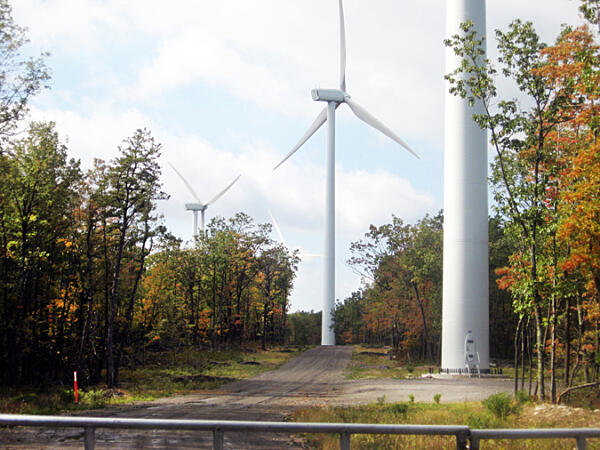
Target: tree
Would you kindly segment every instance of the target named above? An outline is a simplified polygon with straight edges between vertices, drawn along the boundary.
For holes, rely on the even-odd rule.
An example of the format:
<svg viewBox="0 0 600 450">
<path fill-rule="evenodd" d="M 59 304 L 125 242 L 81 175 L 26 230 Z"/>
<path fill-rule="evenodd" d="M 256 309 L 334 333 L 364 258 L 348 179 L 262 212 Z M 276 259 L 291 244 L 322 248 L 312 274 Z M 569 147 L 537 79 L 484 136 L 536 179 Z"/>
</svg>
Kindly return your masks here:
<svg viewBox="0 0 600 450">
<path fill-rule="evenodd" d="M 584 16 L 590 23 L 598 25 L 600 28 L 600 3 L 596 0 L 580 0 L 581 5 L 579 9 L 583 14 Z"/>
<path fill-rule="evenodd" d="M 559 124 L 569 119 L 565 114 L 572 99 L 566 91 L 556 89 L 548 82 L 541 70 L 547 63 L 540 51 L 547 46 L 541 42 L 531 23 L 516 20 L 510 24 L 507 32 L 496 30 L 501 70 L 502 75 L 512 81 L 526 97 L 532 107 L 524 107 L 516 99 L 498 101 L 495 80 L 498 71 L 489 60 L 484 58 L 483 40 L 478 37 L 470 21 L 461 25 L 463 34 L 453 36 L 445 42 L 462 58 L 462 66 L 446 76 L 451 85 L 450 92 L 466 99 L 472 104 L 479 102 L 486 112 L 472 115 L 474 120 L 481 128 L 490 131 L 490 142 L 496 153 L 492 169 L 491 181 L 495 192 L 494 198 L 498 212 L 507 219 L 505 230 L 512 236 L 517 252 L 513 255 L 511 266 L 516 273 L 510 285 L 518 312 L 523 315 L 532 312 L 535 318 L 538 382 L 541 397 L 545 398 L 544 376 L 545 358 L 545 312 L 549 303 L 544 291 L 549 285 L 549 276 L 556 261 L 550 256 L 554 249 L 545 245 L 555 230 L 557 215 L 547 195 L 556 185 L 556 150 L 549 137 Z M 549 323 L 556 323 L 555 295 L 551 294 L 552 302 Z M 456 76 L 464 73 L 464 78 Z"/>
<path fill-rule="evenodd" d="M 0 0 L 0 153 L 5 148 L 7 137 L 11 136 L 18 123 L 28 112 L 28 100 L 46 86 L 46 82 L 50 79 L 49 71 L 45 64 L 45 59 L 49 54 L 43 53 L 39 58 L 22 59 L 20 55 L 21 48 L 28 42 L 26 36 L 26 30 L 14 23 L 12 16 L 12 9 L 7 0 Z"/>
<path fill-rule="evenodd" d="M 349 262 L 353 269 L 362 276 L 366 285 L 359 295 L 365 305 L 361 308 L 366 327 L 371 337 L 382 342 L 389 339 L 396 350 L 402 348 L 408 357 L 427 358 L 432 360 L 437 352 L 437 346 L 440 322 L 432 311 L 441 311 L 441 280 L 442 218 L 441 213 L 433 217 L 427 216 L 415 225 L 405 225 L 402 220 L 394 216 L 391 224 L 376 227 L 372 225 L 364 240 L 352 243 L 351 248 L 353 255 Z M 344 316 L 342 306 L 338 305 L 337 319 L 341 321 Z M 344 332 L 337 323 L 338 333 Z"/>
<path fill-rule="evenodd" d="M 336 341 L 342 344 L 358 344 L 365 341 L 365 336 L 364 330 L 365 326 L 364 319 L 363 292 L 360 290 L 354 292 L 342 302 L 338 301 L 336 305 L 334 316 L 334 325 Z"/>
<path fill-rule="evenodd" d="M 289 343 L 292 345 L 302 346 L 313 345 L 319 345 L 321 341 L 321 323 L 322 311 L 314 312 L 311 310 L 310 312 L 300 311 L 289 314 L 288 321 L 288 329 Z"/>
<path fill-rule="evenodd" d="M 556 146 L 561 148 L 562 161 L 557 200 L 560 210 L 557 238 L 566 249 L 560 261 L 561 278 L 566 280 L 564 289 L 577 305 L 579 321 L 579 334 L 576 345 L 577 351 L 576 363 L 570 381 L 582 363 L 585 368 L 586 381 L 591 382 L 590 368 L 594 368 L 596 381 L 600 365 L 598 344 L 600 335 L 598 329 L 600 293 L 600 231 L 598 225 L 600 218 L 598 179 L 600 171 L 598 134 L 600 130 L 600 110 L 597 102 L 600 97 L 600 47 L 596 44 L 589 28 L 581 27 L 574 30 L 566 26 L 556 44 L 543 52 L 549 63 L 544 69 L 549 84 L 573 98 L 568 112 L 569 120 L 562 124 L 555 137 Z M 567 344 L 566 360 L 568 367 L 570 338 L 568 333 L 565 337 Z"/>
<path fill-rule="evenodd" d="M 161 145 L 156 143 L 148 131 L 137 129 L 131 138 L 124 139 L 124 146 L 118 147 L 121 155 L 109 166 L 105 182 L 107 186 L 103 205 L 108 221 L 109 233 L 114 234 L 115 238 L 114 258 L 111 262 L 111 284 L 108 300 L 106 345 L 107 355 L 107 385 L 112 388 L 117 385 L 120 360 L 132 322 L 134 305 L 146 258 L 151 251 L 153 238 L 160 230 L 157 226 L 158 218 L 154 213 L 157 200 L 167 199 L 166 194 L 161 191 L 160 176 L 160 168 L 157 161 L 160 154 Z M 121 309 L 123 316 L 123 326 L 117 330 L 115 319 Z M 125 260 L 129 261 L 128 273 L 122 274 Z M 123 275 L 128 275 L 127 283 L 122 282 Z"/>
<path fill-rule="evenodd" d="M 216 217 L 208 224 L 207 231 L 199 237 L 192 248 L 180 248 L 180 242 L 172 242 L 150 257 L 150 265 L 143 279 L 143 287 L 140 300 L 137 304 L 136 327 L 142 328 L 135 335 L 144 336 L 144 342 L 167 348 L 185 345 L 211 345 L 216 348 L 260 341 L 264 347 L 271 343 L 285 343 L 289 298 L 298 260 L 297 256 L 268 238 L 270 224 L 255 224 L 249 216 L 238 212 L 234 217 L 227 219 Z"/>
<path fill-rule="evenodd" d="M 0 303 L 5 326 L 1 328 L 3 354 L 9 361 L 7 374 L 10 380 L 18 384 L 22 381 L 24 368 L 41 361 L 54 365 L 56 352 L 52 347 L 57 345 L 62 349 L 65 330 L 62 322 L 57 324 L 55 314 L 65 314 L 73 298 L 70 294 L 73 280 L 69 269 L 72 241 L 69 233 L 73 227 L 72 216 L 77 203 L 77 189 L 80 178 L 78 162 L 67 161 L 66 148 L 60 141 L 52 123 L 32 123 L 27 136 L 10 144 L 8 153 L 0 155 L 1 178 L 0 195 L 0 227 L 2 238 L 2 251 L 1 268 L 3 287 Z M 48 335 L 54 336 L 54 342 L 46 341 Z M 26 354 L 34 356 L 32 360 L 25 360 Z"/>
</svg>

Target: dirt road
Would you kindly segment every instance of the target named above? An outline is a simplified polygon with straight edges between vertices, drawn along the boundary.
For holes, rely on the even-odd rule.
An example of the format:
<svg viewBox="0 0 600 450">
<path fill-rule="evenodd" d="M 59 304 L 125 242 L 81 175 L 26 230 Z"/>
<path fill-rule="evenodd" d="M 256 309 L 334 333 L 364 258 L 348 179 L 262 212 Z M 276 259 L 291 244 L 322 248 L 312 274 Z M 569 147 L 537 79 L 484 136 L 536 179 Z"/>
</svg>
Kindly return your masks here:
<svg viewBox="0 0 600 450">
<path fill-rule="evenodd" d="M 386 402 L 407 401 L 411 393 L 417 401 L 432 401 L 435 394 L 441 393 L 443 402 L 480 400 L 496 392 L 509 391 L 511 386 L 510 380 L 465 378 L 453 379 L 385 380 L 345 380 L 342 374 L 352 355 L 352 347 L 337 346 L 333 347 L 318 347 L 305 352 L 275 371 L 264 373 L 254 378 L 232 383 L 215 392 L 166 398 L 149 403 L 89 412 L 86 416 L 181 419 L 239 420 L 280 421 L 297 408 L 305 406 L 344 405 L 372 402 L 385 395 Z M 205 432 L 161 432 L 97 430 L 97 448 L 212 448 L 212 435 Z M 34 432 L 19 430 L 0 430 L 0 448 L 60 448 L 82 446 L 82 430 L 38 430 Z M 302 443 L 286 435 L 229 433 L 225 435 L 227 448 L 274 448 L 302 448 Z"/>
</svg>

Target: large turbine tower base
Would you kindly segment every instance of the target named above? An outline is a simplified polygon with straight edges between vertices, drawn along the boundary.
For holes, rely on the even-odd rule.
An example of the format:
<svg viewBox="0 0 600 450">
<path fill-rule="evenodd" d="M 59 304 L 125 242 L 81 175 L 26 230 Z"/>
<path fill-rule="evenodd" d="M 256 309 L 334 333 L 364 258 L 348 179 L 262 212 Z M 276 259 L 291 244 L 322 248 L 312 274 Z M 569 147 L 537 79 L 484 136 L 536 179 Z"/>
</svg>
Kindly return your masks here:
<svg viewBox="0 0 600 450">
<path fill-rule="evenodd" d="M 445 124 L 444 193 L 443 309 L 442 328 L 442 371 L 453 373 L 465 373 L 476 365 L 482 373 L 489 372 L 489 313 L 488 272 L 488 216 L 487 193 L 487 144 L 486 133 L 475 124 L 472 118 L 474 113 L 483 113 L 482 108 L 470 107 L 467 101 L 450 93 L 446 84 Z M 472 21 L 479 36 L 485 36 L 485 0 L 447 0 L 446 36 L 460 33 L 460 24 L 468 20 Z M 453 71 L 460 65 L 460 59 L 451 48 L 446 48 L 446 74 Z"/>
</svg>

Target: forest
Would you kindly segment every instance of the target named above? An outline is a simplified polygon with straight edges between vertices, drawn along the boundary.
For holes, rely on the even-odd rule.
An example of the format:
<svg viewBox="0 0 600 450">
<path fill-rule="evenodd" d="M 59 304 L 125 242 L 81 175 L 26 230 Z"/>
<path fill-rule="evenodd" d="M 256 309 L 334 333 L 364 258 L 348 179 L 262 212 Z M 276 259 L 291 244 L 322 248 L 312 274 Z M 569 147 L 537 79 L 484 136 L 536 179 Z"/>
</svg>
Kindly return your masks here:
<svg viewBox="0 0 600 450">
<path fill-rule="evenodd" d="M 96 160 L 92 169 L 83 172 L 78 161 L 69 158 L 68 147 L 51 122 L 26 122 L 30 99 L 48 86 L 50 79 L 45 53 L 30 59 L 21 55 L 27 32 L 13 21 L 8 0 L 0 0 L 0 62 L 3 72 L 0 82 L 0 362 L 0 384 L 13 385 L 55 383 L 77 369 L 83 384 L 106 382 L 109 388 L 119 385 L 119 369 L 140 351 L 198 346 L 216 349 L 249 345 L 310 345 L 320 342 L 320 312 L 289 312 L 289 299 L 299 261 L 297 253 L 270 239 L 271 224 L 259 224 L 242 212 L 230 218 L 215 217 L 193 243 L 184 244 L 167 230 L 157 212 L 157 203 L 168 198 L 161 185 L 160 146 L 148 129 L 138 129 L 123 140 L 113 161 Z M 515 388 L 554 401 L 567 389 L 598 385 L 600 374 L 600 168 L 599 128 L 600 54 L 596 33 L 587 26 L 565 27 L 552 45 L 543 44 L 531 23 L 514 20 L 506 30 L 495 31 L 498 61 L 487 60 L 483 40 L 468 23 L 463 24 L 463 34 L 449 37 L 444 43 L 464 59 L 459 70 L 445 75 L 452 93 L 484 108 L 473 120 L 487 132 L 494 155 L 489 180 L 493 201 L 489 220 L 490 336 L 492 358 L 511 362 L 515 369 Z M 338 300 L 333 314 L 337 343 L 390 345 L 399 361 L 440 361 L 442 286 L 443 214 L 442 210 L 410 224 L 394 214 L 389 224 L 371 225 L 362 239 L 352 243 L 349 264 L 362 279 L 362 287 L 347 298 Z M 591 0 L 581 0 L 581 10 L 592 25 L 599 21 Z M 520 100 L 504 97 L 498 85 L 509 81 L 520 91 Z"/>
<path fill-rule="evenodd" d="M 215 218 L 192 247 L 185 247 L 166 230 L 155 212 L 157 201 L 167 198 L 160 185 L 160 168 L 157 163 L 160 147 L 146 130 L 137 130 L 133 136 L 124 140 L 118 158 L 108 162 L 97 160 L 94 168 L 83 175 L 76 161 L 68 160 L 66 151 L 51 123 L 32 123 L 26 137 L 12 141 L 2 149 L 0 189 L 2 205 L 0 226 L 2 290 L 1 295 L 0 359 L 6 369 L 2 374 L 4 383 L 35 383 L 59 379 L 72 370 L 78 370 L 83 382 L 97 383 L 105 372 L 108 386 L 118 385 L 120 367 L 124 358 L 147 347 L 177 348 L 182 345 L 208 345 L 214 348 L 258 340 L 265 346 L 273 342 L 283 342 L 289 294 L 298 258 L 269 239 L 270 225 L 256 224 L 242 212 L 229 219 Z"/>
</svg>

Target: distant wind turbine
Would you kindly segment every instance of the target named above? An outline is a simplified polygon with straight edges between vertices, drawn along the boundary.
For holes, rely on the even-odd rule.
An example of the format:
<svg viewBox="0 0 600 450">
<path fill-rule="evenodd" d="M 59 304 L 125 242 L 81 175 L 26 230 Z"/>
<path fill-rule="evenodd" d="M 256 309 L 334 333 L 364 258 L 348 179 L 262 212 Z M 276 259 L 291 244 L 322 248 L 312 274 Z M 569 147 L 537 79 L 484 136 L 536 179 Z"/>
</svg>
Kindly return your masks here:
<svg viewBox="0 0 600 450">
<path fill-rule="evenodd" d="M 197 202 L 198 203 L 185 203 L 186 210 L 193 211 L 194 221 L 193 235 L 197 237 L 198 231 L 198 211 L 201 211 L 201 230 L 204 234 L 205 222 L 205 212 L 209 205 L 213 204 L 215 202 L 220 198 L 237 182 L 241 175 L 238 175 L 230 184 L 207 203 L 202 203 L 198 196 L 190 184 L 176 168 L 170 163 L 169 164 L 183 182 Z"/>
<path fill-rule="evenodd" d="M 282 233 L 278 223 L 270 210 L 268 211 L 275 229 L 278 235 L 281 242 L 285 247 L 290 248 L 285 239 Z M 323 255 L 321 254 L 313 254 L 309 253 L 299 252 L 298 255 L 301 258 L 322 257 Z"/>
<path fill-rule="evenodd" d="M 399 137 L 389 128 L 377 119 L 365 109 L 354 101 L 346 91 L 346 46 L 344 18 L 342 0 L 339 1 L 340 43 L 340 89 L 313 89 L 311 93 L 313 100 L 327 102 L 327 106 L 323 109 L 300 140 L 274 169 L 275 170 L 289 158 L 327 121 L 328 125 L 326 167 L 325 247 L 324 268 L 324 289 L 322 323 L 322 345 L 335 345 L 335 336 L 332 327 L 332 318 L 331 313 L 335 304 L 335 162 L 335 111 L 341 103 L 346 103 L 358 118 L 392 139 L 418 158 L 417 154 Z"/>
</svg>

